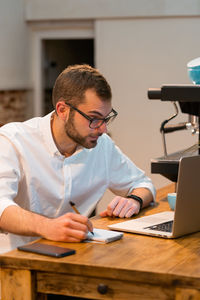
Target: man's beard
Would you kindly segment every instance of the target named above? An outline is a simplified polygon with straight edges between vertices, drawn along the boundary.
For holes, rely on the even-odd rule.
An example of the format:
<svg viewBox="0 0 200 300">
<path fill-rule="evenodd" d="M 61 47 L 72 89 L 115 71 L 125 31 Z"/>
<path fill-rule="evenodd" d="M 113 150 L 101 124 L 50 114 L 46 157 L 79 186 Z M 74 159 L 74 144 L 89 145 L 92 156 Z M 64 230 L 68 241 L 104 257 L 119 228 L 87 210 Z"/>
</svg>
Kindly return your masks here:
<svg viewBox="0 0 200 300">
<path fill-rule="evenodd" d="M 65 124 L 65 131 L 68 137 L 69 137 L 75 142 L 79 145 L 83 146 L 85 148 L 94 148 L 97 144 L 97 140 L 91 140 L 87 137 L 96 138 L 97 136 L 96 134 L 91 134 L 87 136 L 84 137 L 81 135 L 79 133 L 76 129 L 74 124 L 74 120 L 73 115 L 74 114 L 70 113 L 68 121 Z M 98 133 L 98 137 L 100 136 L 103 134 L 99 134 Z"/>
</svg>

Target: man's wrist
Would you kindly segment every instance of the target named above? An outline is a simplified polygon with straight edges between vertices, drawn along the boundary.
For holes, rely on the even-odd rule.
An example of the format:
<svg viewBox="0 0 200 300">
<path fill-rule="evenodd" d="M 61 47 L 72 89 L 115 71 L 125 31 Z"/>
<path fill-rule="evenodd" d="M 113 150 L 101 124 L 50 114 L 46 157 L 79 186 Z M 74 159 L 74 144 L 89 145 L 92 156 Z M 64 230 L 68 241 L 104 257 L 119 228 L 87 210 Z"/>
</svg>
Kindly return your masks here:
<svg viewBox="0 0 200 300">
<path fill-rule="evenodd" d="M 128 196 L 125 198 L 130 198 L 136 200 L 140 205 L 140 207 L 139 212 L 140 212 L 143 206 L 143 201 L 141 197 L 140 197 L 132 194 Z"/>
<path fill-rule="evenodd" d="M 49 223 L 52 219 L 49 218 L 41 215 L 35 214 L 35 221 L 34 219 L 35 224 L 38 224 L 35 227 L 35 231 L 36 235 L 42 237 L 46 238 L 47 234 L 46 234 L 49 228 L 50 223 Z"/>
</svg>

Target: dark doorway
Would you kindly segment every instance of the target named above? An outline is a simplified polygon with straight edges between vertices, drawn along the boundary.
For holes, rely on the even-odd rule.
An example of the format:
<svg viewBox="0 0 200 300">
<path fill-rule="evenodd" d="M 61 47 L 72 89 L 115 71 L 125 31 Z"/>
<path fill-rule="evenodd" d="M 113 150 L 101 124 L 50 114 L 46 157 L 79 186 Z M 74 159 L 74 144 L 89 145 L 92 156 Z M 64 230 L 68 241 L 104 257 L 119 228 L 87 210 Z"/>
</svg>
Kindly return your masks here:
<svg viewBox="0 0 200 300">
<path fill-rule="evenodd" d="M 43 110 L 44 114 L 46 114 L 53 110 L 52 101 L 52 89 L 54 84 L 57 77 L 67 66 L 75 64 L 81 64 L 85 63 L 90 65 L 94 67 L 94 39 L 82 39 L 52 40 L 43 40 L 43 54 L 44 52 L 43 61 L 43 88 L 44 86 L 43 93 Z"/>
</svg>

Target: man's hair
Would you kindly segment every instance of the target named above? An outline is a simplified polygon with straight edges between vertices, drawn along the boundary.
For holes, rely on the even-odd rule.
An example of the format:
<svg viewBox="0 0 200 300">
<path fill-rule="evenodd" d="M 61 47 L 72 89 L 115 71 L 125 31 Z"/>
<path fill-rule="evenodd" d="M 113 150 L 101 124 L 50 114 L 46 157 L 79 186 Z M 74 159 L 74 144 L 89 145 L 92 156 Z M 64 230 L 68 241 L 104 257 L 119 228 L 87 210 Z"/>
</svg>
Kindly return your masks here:
<svg viewBox="0 0 200 300">
<path fill-rule="evenodd" d="M 112 94 L 110 86 L 102 74 L 96 69 L 86 64 L 81 65 L 77 65 L 69 66 L 60 74 L 56 80 L 53 90 L 52 100 L 54 108 L 55 108 L 58 101 L 63 97 L 65 101 L 76 105 L 84 102 L 84 98 L 86 90 L 92 89 L 96 92 L 97 96 L 101 98 L 102 101 L 107 101 L 111 100 Z"/>
</svg>

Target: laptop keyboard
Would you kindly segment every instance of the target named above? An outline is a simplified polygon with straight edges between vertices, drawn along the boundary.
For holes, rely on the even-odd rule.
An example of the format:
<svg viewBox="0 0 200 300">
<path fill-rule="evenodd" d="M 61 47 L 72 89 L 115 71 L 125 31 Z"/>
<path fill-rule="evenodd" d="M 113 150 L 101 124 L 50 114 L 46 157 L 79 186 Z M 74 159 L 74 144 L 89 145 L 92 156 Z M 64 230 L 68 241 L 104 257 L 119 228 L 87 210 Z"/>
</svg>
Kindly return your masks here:
<svg viewBox="0 0 200 300">
<path fill-rule="evenodd" d="M 158 231 L 171 232 L 172 232 L 173 220 L 166 222 L 151 226 L 145 228 L 145 229 L 149 229 Z"/>
</svg>

